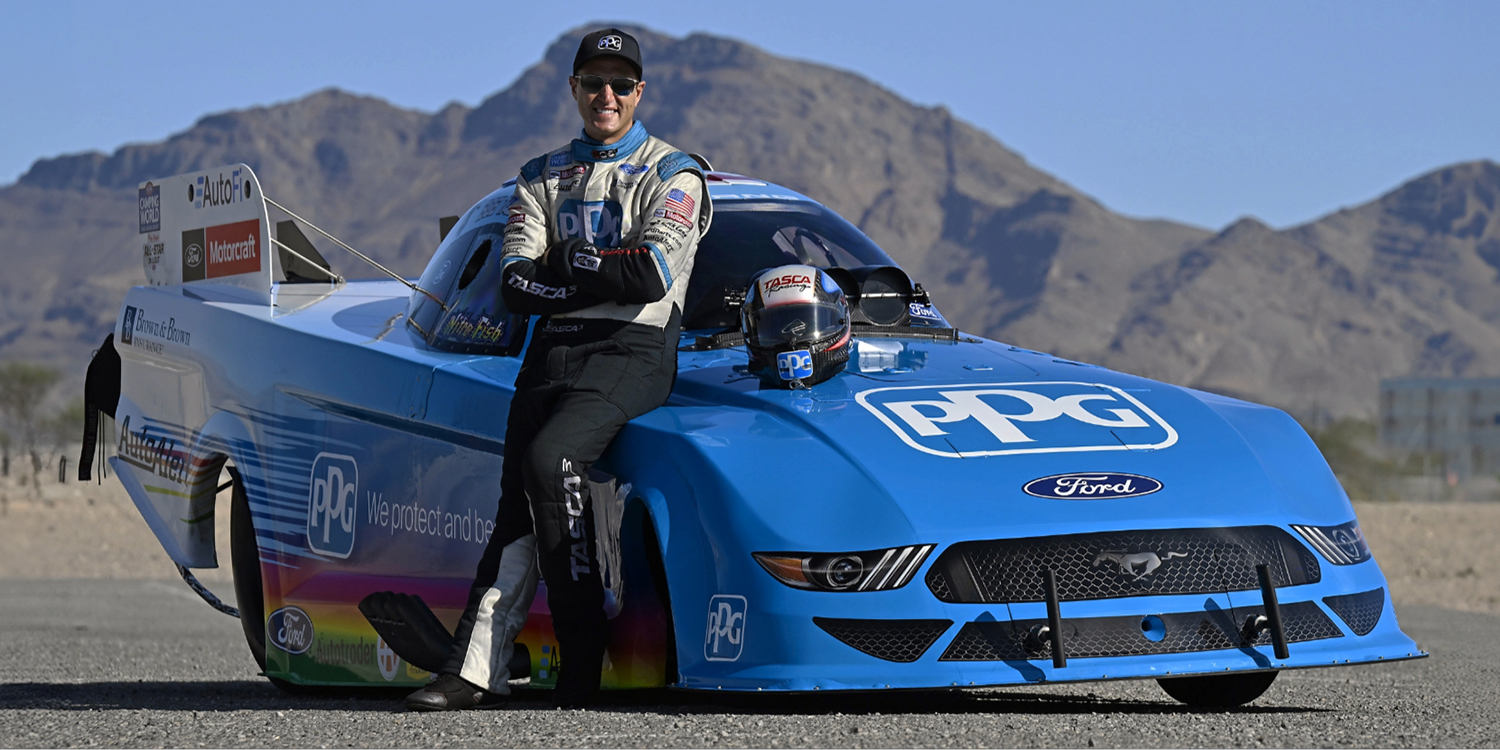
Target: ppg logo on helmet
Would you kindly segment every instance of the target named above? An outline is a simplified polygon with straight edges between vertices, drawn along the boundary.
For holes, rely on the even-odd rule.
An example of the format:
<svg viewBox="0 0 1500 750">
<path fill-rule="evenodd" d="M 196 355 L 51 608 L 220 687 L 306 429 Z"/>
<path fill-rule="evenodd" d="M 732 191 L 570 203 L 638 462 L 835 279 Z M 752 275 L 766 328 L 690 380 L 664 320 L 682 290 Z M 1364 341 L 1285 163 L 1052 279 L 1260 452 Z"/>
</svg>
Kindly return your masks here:
<svg viewBox="0 0 1500 750">
<path fill-rule="evenodd" d="M 308 549 L 319 555 L 343 559 L 349 557 L 354 546 L 358 498 L 357 491 L 357 464 L 351 456 L 322 453 L 314 461 L 310 479 L 311 484 L 307 528 Z"/>
<path fill-rule="evenodd" d="M 745 597 L 736 595 L 715 595 L 710 602 L 705 640 L 705 658 L 710 661 L 736 661 L 741 655 L 744 643 L 745 623 L 747 604 Z"/>
<path fill-rule="evenodd" d="M 616 35 L 608 35 L 600 38 L 597 49 L 615 51 L 622 51 L 622 40 L 620 36 Z"/>
<path fill-rule="evenodd" d="M 783 381 L 798 380 L 811 377 L 813 373 L 812 355 L 808 350 L 802 349 L 789 352 L 777 353 L 777 372 Z"/>
<path fill-rule="evenodd" d="M 1027 382 L 878 388 L 858 393 L 855 400 L 894 432 L 908 446 L 932 455 L 967 458 L 1019 454 L 1163 449 L 1172 445 L 1179 439 L 1175 429 L 1143 403 L 1117 387 L 1101 384 L 1074 382 Z"/>
</svg>

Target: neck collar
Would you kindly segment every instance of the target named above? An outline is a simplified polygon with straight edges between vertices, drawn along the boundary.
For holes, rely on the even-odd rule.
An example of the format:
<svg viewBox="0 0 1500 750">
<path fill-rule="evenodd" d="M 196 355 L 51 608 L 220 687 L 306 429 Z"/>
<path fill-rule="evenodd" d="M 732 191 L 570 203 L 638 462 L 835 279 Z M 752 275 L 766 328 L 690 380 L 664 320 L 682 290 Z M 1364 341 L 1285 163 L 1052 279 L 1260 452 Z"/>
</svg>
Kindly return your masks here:
<svg viewBox="0 0 1500 750">
<path fill-rule="evenodd" d="M 649 136 L 645 128 L 639 121 L 635 121 L 630 129 L 619 141 L 607 145 L 588 136 L 585 131 L 571 143 L 571 156 L 576 161 L 588 163 L 593 162 L 613 162 L 627 157 L 644 144 Z"/>
</svg>

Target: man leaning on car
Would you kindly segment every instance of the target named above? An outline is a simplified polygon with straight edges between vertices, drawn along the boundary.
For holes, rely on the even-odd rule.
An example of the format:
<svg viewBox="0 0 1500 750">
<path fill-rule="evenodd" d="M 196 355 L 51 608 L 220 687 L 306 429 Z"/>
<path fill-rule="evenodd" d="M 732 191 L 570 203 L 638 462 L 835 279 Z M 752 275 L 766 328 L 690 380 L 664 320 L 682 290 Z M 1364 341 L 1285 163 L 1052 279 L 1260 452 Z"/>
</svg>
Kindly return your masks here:
<svg viewBox="0 0 1500 750">
<path fill-rule="evenodd" d="M 633 115 L 646 89 L 637 39 L 613 27 L 585 35 L 576 54 L 569 84 L 583 122 L 583 133 L 566 146 L 528 162 L 520 169 L 503 243 L 503 299 L 511 312 L 541 316 L 522 364 L 508 418 L 496 529 L 482 556 L 448 663 L 435 681 L 405 699 L 412 710 L 452 710 L 496 706 L 504 703 L 514 639 L 525 623 L 540 569 L 563 662 L 553 700 L 559 708 L 587 705 L 599 687 L 607 635 L 603 588 L 597 562 L 585 474 L 626 422 L 663 404 L 674 383 L 681 310 L 699 239 L 707 229 L 711 212 L 704 177 L 695 159 L 648 134 Z"/>
</svg>

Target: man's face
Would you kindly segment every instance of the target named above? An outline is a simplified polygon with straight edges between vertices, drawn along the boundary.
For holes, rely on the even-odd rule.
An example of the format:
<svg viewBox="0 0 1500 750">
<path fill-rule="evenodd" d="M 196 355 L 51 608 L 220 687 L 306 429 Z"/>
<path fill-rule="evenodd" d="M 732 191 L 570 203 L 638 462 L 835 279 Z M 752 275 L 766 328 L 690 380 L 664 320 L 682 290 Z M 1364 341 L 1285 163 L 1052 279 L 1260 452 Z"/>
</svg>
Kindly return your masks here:
<svg viewBox="0 0 1500 750">
<path fill-rule="evenodd" d="M 622 59 L 613 57 L 601 57 L 587 62 L 569 82 L 587 135 L 606 144 L 615 142 L 629 130 L 634 122 L 634 112 L 643 94 L 645 83 L 640 81 L 632 93 L 626 96 L 618 96 L 606 82 L 615 78 L 637 78 L 632 66 Z M 595 75 L 605 78 L 606 84 L 598 93 L 588 94 L 579 84 L 578 76 Z"/>
</svg>

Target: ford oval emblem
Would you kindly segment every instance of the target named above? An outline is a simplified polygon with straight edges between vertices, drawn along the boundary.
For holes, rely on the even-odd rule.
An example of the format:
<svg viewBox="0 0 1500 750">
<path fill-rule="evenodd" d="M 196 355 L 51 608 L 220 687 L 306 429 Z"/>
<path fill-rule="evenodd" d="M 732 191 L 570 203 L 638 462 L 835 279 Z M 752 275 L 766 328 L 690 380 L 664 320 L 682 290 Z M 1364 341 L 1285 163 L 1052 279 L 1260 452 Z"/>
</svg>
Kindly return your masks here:
<svg viewBox="0 0 1500 750">
<path fill-rule="evenodd" d="M 271 644 L 292 654 L 302 654 L 309 650 L 313 644 L 314 636 L 314 627 L 311 619 L 306 612 L 295 606 L 287 606 L 272 613 L 267 624 L 267 631 Z"/>
<path fill-rule="evenodd" d="M 1073 500 L 1092 500 L 1115 499 L 1143 496 L 1157 492 L 1165 486 L 1160 481 L 1140 475 L 1102 472 L 1055 475 L 1032 480 L 1023 487 L 1023 491 L 1032 496 L 1054 499 Z"/>
</svg>

